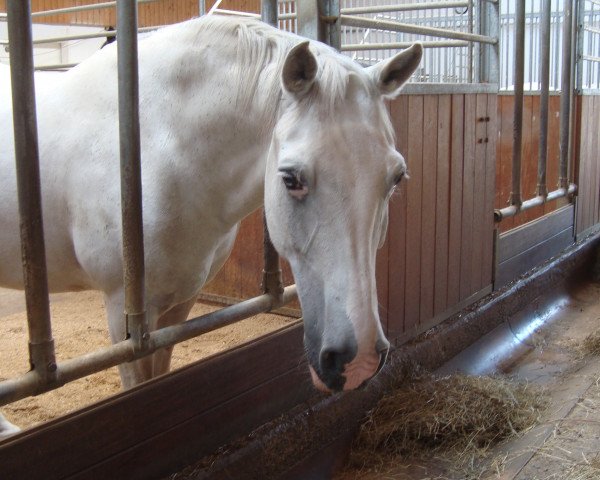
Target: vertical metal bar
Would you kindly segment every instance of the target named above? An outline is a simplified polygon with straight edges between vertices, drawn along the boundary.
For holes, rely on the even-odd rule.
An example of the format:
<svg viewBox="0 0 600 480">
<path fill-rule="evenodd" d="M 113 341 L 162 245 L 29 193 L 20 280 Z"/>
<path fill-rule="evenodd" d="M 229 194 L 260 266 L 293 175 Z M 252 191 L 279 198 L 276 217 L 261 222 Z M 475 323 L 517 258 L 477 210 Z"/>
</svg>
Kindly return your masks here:
<svg viewBox="0 0 600 480">
<path fill-rule="evenodd" d="M 480 11 L 479 16 L 480 34 L 497 38 L 498 42 L 494 45 L 485 45 L 481 44 L 479 47 L 479 57 L 478 82 L 498 84 L 500 80 L 499 65 L 499 57 L 500 53 L 499 49 L 500 39 L 499 16 L 499 5 L 496 3 L 491 3 L 485 0 L 481 0 L 479 6 Z"/>
<path fill-rule="evenodd" d="M 261 0 L 261 20 L 266 23 L 277 28 L 278 24 L 278 4 L 277 0 Z"/>
<path fill-rule="evenodd" d="M 7 7 L 8 32 L 10 45 L 10 57 L 15 153 L 18 188 L 23 271 L 29 334 L 29 351 L 31 368 L 46 382 L 55 378 L 56 366 L 53 337 L 51 329 L 41 196 L 39 158 L 33 64 L 30 1 L 16 0 L 9 0 Z"/>
<path fill-rule="evenodd" d="M 551 0 L 542 0 L 542 8 L 540 42 L 541 61 L 540 72 L 541 89 L 540 106 L 540 138 L 538 156 L 538 172 L 537 195 L 545 198 L 548 193 L 546 181 L 548 132 L 549 87 L 550 67 L 550 40 L 551 18 Z"/>
<path fill-rule="evenodd" d="M 270 295 L 273 300 L 273 306 L 277 306 L 283 303 L 283 289 L 282 273 L 280 263 L 280 258 L 271 241 L 266 221 L 266 217 L 263 212 L 263 253 L 264 265 L 262 281 L 262 292 Z M 262 21 L 276 27 L 278 23 L 278 7 L 277 0 L 261 0 L 261 15 Z"/>
<path fill-rule="evenodd" d="M 514 69 L 515 73 L 515 101 L 513 127 L 512 183 L 512 190 L 510 196 L 510 204 L 518 207 L 522 204 L 521 195 L 521 161 L 522 139 L 523 99 L 524 67 L 525 20 L 525 1 L 518 1 L 516 7 L 516 14 L 515 57 Z"/>
<path fill-rule="evenodd" d="M 135 0 L 117 0 L 117 29 L 119 33 L 117 42 L 119 79 L 118 83 L 119 99 L 119 122 L 121 173 L 121 190 L 123 237 L 124 283 L 125 293 L 125 312 L 128 334 L 134 341 L 137 349 L 144 350 L 148 328 L 145 310 L 144 275 L 145 277 L 142 208 L 141 158 L 140 143 L 138 66 L 137 51 L 137 4 Z"/>
<path fill-rule="evenodd" d="M 579 6 L 577 16 L 578 20 L 577 23 L 576 62 L 577 66 L 576 71 L 575 87 L 580 95 L 582 91 L 583 87 L 583 69 L 584 65 L 583 54 L 585 31 L 584 27 L 585 19 L 585 0 L 578 0 Z M 590 75 L 588 83 L 587 81 L 588 88 L 592 88 L 592 78 Z M 592 4 L 592 19 L 593 17 L 594 4 Z M 590 72 L 592 71 L 592 67 L 590 64 Z"/>
<path fill-rule="evenodd" d="M 468 48 L 468 83 L 474 83 L 474 43 L 470 41 Z M 469 0 L 468 13 L 468 32 L 473 34 L 473 23 L 474 17 L 473 12 L 474 4 L 473 0 Z"/>
<path fill-rule="evenodd" d="M 569 152 L 571 128 L 571 85 L 572 63 L 572 41 L 573 5 L 571 1 L 565 1 L 564 6 L 562 58 L 561 87 L 560 110 L 560 150 L 559 173 L 559 188 L 568 189 L 568 174 Z"/>
<path fill-rule="evenodd" d="M 202 16 L 206 14 L 206 1 L 204 0 L 199 0 L 199 16 Z"/>
</svg>

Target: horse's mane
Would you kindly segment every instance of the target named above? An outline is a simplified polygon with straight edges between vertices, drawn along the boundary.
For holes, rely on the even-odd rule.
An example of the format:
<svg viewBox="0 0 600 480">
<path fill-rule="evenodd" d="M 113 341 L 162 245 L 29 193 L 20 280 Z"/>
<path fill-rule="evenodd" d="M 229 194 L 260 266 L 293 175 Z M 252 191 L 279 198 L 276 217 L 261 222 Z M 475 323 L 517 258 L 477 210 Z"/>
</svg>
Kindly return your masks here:
<svg viewBox="0 0 600 480">
<path fill-rule="evenodd" d="M 205 42 L 208 37 L 212 45 L 219 44 L 221 49 L 230 44 L 236 51 L 236 70 L 234 76 L 238 93 L 238 104 L 240 108 L 249 107 L 254 99 L 267 100 L 263 105 L 265 118 L 260 119 L 268 125 L 273 123 L 277 116 L 281 95 L 280 75 L 287 54 L 292 47 L 305 39 L 296 35 L 278 30 L 254 19 L 216 16 L 207 16 L 188 21 L 173 27 L 179 28 L 189 36 L 186 40 L 198 43 Z M 329 107 L 329 112 L 333 114 L 336 105 L 344 99 L 349 78 L 353 72 L 363 83 L 368 91 L 372 90 L 373 86 L 362 72 L 362 68 L 350 59 L 323 44 L 312 42 L 311 49 L 317 58 L 319 66 L 318 81 L 318 88 L 313 90 L 307 101 L 318 101 Z"/>
</svg>

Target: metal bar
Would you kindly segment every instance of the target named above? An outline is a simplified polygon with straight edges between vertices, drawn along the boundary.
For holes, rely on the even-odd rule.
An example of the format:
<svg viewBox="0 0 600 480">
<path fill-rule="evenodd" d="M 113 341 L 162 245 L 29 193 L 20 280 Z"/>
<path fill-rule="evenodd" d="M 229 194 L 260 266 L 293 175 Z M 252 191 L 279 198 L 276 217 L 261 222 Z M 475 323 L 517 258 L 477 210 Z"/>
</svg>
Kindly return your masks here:
<svg viewBox="0 0 600 480">
<path fill-rule="evenodd" d="M 468 66 L 467 64 L 468 72 L 468 82 L 473 84 L 474 56 L 474 46 L 473 42 L 469 42 L 468 49 Z M 468 30 L 469 34 L 473 34 L 473 0 L 469 0 L 468 5 Z"/>
<path fill-rule="evenodd" d="M 247 12 L 242 12 L 233 10 L 221 9 L 215 9 L 212 14 L 217 14 L 227 16 L 233 16 L 246 17 L 260 19 L 261 15 L 253 13 Z"/>
<path fill-rule="evenodd" d="M 91 4 L 69 7 L 55 9 L 35 12 L 34 11 L 31 15 L 32 18 L 62 14 L 74 13 L 83 11 L 104 9 L 116 7 L 117 3 L 116 1 L 110 1 L 101 3 Z M 159 1 L 161 0 L 137 0 L 138 3 L 150 3 Z"/>
<path fill-rule="evenodd" d="M 35 66 L 34 69 L 40 71 L 62 70 L 64 70 L 72 68 L 78 65 L 78 63 L 66 63 L 64 64 L 51 64 L 39 66 Z"/>
<path fill-rule="evenodd" d="M 284 289 L 283 287 L 282 274 L 279 256 L 271 241 L 267 225 L 266 217 L 263 210 L 263 257 L 264 265 L 261 285 L 263 293 L 271 296 L 273 305 L 279 306 L 282 302 Z M 278 23 L 278 9 L 277 0 L 261 0 L 261 15 L 262 21 L 272 26 L 277 27 Z"/>
<path fill-rule="evenodd" d="M 284 14 L 280 14 L 278 18 L 283 21 L 284 20 L 293 20 L 297 18 L 297 14 L 295 13 L 286 13 Z"/>
<path fill-rule="evenodd" d="M 500 82 L 500 43 L 494 45 L 480 45 L 479 70 L 479 82 L 492 83 L 496 84 Z M 481 14 L 481 33 L 494 38 L 500 38 L 500 6 L 496 3 L 484 2 L 480 2 Z"/>
<path fill-rule="evenodd" d="M 206 14 L 206 1 L 204 0 L 199 0 L 199 16 L 202 16 Z"/>
<path fill-rule="evenodd" d="M 32 395 L 36 395 L 57 387 L 74 380 L 122 363 L 127 362 L 161 349 L 228 325 L 257 314 L 269 311 L 274 308 L 273 297 L 265 294 L 202 316 L 196 317 L 185 322 L 158 330 L 149 333 L 147 352 L 140 352 L 136 347 L 133 339 L 124 340 L 113 345 L 82 356 L 59 363 L 57 367 L 57 378 L 51 386 L 41 383 L 39 378 L 31 372 L 17 378 L 0 382 L 0 406 Z M 284 305 L 297 298 L 296 285 L 285 287 L 282 300 Z"/>
<path fill-rule="evenodd" d="M 51 327 L 42 209 L 35 94 L 33 67 L 32 40 L 30 10 L 30 1 L 9 0 L 7 5 L 8 23 L 8 34 L 13 47 L 10 57 L 10 68 L 12 91 L 14 141 L 19 205 L 22 258 L 29 337 L 29 355 L 31 368 L 38 379 L 45 383 L 52 380 L 55 374 L 56 366 L 54 346 Z"/>
<path fill-rule="evenodd" d="M 360 28 L 368 28 L 384 30 L 388 30 L 405 33 L 412 33 L 437 37 L 471 41 L 494 45 L 498 43 L 498 39 L 482 35 L 473 34 L 438 28 L 417 26 L 409 24 L 392 21 L 386 21 L 345 15 L 341 15 L 341 21 L 342 25 Z"/>
<path fill-rule="evenodd" d="M 593 62 L 600 62 L 600 57 L 598 57 L 590 55 L 582 55 L 582 59 L 585 60 Z"/>
<path fill-rule="evenodd" d="M 506 218 L 515 216 L 519 213 L 544 204 L 550 201 L 569 196 L 574 194 L 577 190 L 577 186 L 574 184 L 569 184 L 568 189 L 564 189 L 560 188 L 549 193 L 548 193 L 546 197 L 538 196 L 525 201 L 518 207 L 514 205 L 501 209 L 494 210 L 494 219 L 496 223 L 500 222 Z"/>
<path fill-rule="evenodd" d="M 404 49 L 410 47 L 415 42 L 396 42 L 392 43 L 384 43 L 362 44 L 351 44 L 343 45 L 341 51 L 354 51 L 375 50 Z M 467 46 L 470 42 L 457 40 L 455 41 L 426 41 L 420 43 L 425 48 L 463 47 Z"/>
<path fill-rule="evenodd" d="M 468 7 L 470 2 L 469 0 L 465 0 L 461 1 L 454 1 L 436 2 L 424 3 L 402 4 L 396 4 L 360 7 L 342 8 L 340 13 L 353 15 L 377 13 L 400 12 L 411 11 L 440 9 L 449 8 Z"/>
<path fill-rule="evenodd" d="M 564 2 L 563 16 L 563 33 L 561 87 L 560 112 L 560 148 L 559 171 L 559 187 L 566 189 L 568 185 L 568 174 L 569 152 L 571 129 L 571 97 L 572 63 L 572 38 L 573 6 L 571 1 Z"/>
<path fill-rule="evenodd" d="M 148 333 L 148 328 L 145 310 L 144 278 L 145 274 L 142 209 L 141 157 L 140 144 L 138 63 L 137 54 L 137 3 L 133 0 L 119 0 L 117 7 L 117 30 L 120 36 L 117 42 L 118 62 L 119 125 L 121 172 L 121 201 L 123 236 L 123 257 L 125 304 L 125 315 L 128 335 L 133 339 L 137 349 L 145 350 Z"/>
<path fill-rule="evenodd" d="M 277 0 L 261 0 L 261 16 L 262 21 L 272 26 L 277 27 L 278 23 L 278 7 Z"/>
<path fill-rule="evenodd" d="M 54 43 L 66 41 L 99 38 L 103 38 L 116 37 L 118 32 L 115 30 L 107 31 L 103 30 L 103 31 L 76 34 L 42 38 L 33 40 L 33 45 L 37 45 L 50 43 Z M 148 27 L 143 27 L 138 29 L 138 33 L 143 33 L 156 30 L 163 26 L 150 26 Z M 7 40 L 0 40 L 0 45 L 8 45 L 11 43 Z"/>
<path fill-rule="evenodd" d="M 538 196 L 545 197 L 548 193 L 546 181 L 547 160 L 549 97 L 550 65 L 550 46 L 551 24 L 551 0 L 542 0 L 542 8 L 540 43 L 541 60 L 540 71 L 541 88 L 540 99 L 540 138 L 538 154 L 538 169 L 537 192 Z"/>
<path fill-rule="evenodd" d="M 525 22 L 525 1 L 517 2 L 515 26 L 516 30 L 515 41 L 515 61 L 514 65 L 515 77 L 515 101 L 513 125 L 512 173 L 512 184 L 509 204 L 519 208 L 522 202 L 521 197 L 521 164 L 522 142 L 523 99 L 524 67 Z"/>
<path fill-rule="evenodd" d="M 583 28 L 583 30 L 591 32 L 596 34 L 600 34 L 600 28 L 593 27 L 588 25 L 584 25 Z"/>
</svg>

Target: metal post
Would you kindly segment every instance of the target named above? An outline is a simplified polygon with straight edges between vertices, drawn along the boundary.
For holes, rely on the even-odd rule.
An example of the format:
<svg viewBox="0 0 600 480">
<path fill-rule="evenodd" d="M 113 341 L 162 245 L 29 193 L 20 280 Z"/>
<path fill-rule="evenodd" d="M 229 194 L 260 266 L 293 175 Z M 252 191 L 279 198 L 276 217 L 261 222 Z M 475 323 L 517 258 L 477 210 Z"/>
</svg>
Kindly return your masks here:
<svg viewBox="0 0 600 480">
<path fill-rule="evenodd" d="M 278 5 L 277 0 L 261 0 L 261 20 L 266 23 L 272 26 L 277 27 L 278 21 Z"/>
<path fill-rule="evenodd" d="M 14 136 L 20 220 L 23 271 L 29 334 L 29 351 L 31 368 L 45 382 L 51 382 L 56 376 L 56 362 L 51 327 L 42 211 L 35 95 L 33 65 L 30 1 L 16 0 L 9 0 L 7 7 L 8 35 L 11 47 L 10 58 L 12 93 Z"/>
<path fill-rule="evenodd" d="M 296 3 L 298 27 L 298 33 L 304 37 L 324 42 L 340 51 L 341 47 L 341 26 L 340 7 L 339 0 L 298 0 Z"/>
<path fill-rule="evenodd" d="M 121 190 L 123 237 L 123 249 L 125 301 L 125 312 L 128 336 L 132 338 L 137 349 L 143 350 L 148 336 L 148 328 L 145 311 L 144 278 L 145 273 L 144 260 L 140 147 L 138 68 L 137 49 L 137 4 L 135 0 L 119 0 L 117 4 L 117 30 L 119 34 L 117 44 L 118 58 L 119 124 L 121 171 Z"/>
<path fill-rule="evenodd" d="M 480 34 L 498 39 L 495 44 L 479 44 L 479 70 L 478 81 L 482 83 L 499 84 L 500 80 L 500 70 L 499 66 L 500 46 L 499 38 L 500 34 L 500 27 L 499 4 L 490 2 L 485 0 L 480 0 L 479 6 L 480 12 Z"/>
<path fill-rule="evenodd" d="M 199 16 L 202 16 L 206 14 L 206 4 L 205 0 L 199 0 Z"/>
<path fill-rule="evenodd" d="M 571 129 L 571 85 L 572 63 L 572 37 L 573 5 L 571 1 L 564 2 L 562 60 L 561 85 L 560 114 L 560 151 L 559 174 L 559 188 L 568 189 L 568 175 L 569 149 Z"/>
<path fill-rule="evenodd" d="M 273 306 L 279 307 L 283 302 L 283 294 L 284 290 L 279 256 L 274 247 L 271 241 L 265 216 L 263 212 L 263 251 L 264 265 L 262 281 L 262 291 L 273 298 Z M 278 9 L 277 0 L 261 0 L 261 17 L 262 21 L 276 27 L 278 22 Z"/>
<path fill-rule="evenodd" d="M 512 182 L 512 190 L 510 196 L 510 204 L 518 208 L 522 204 L 521 195 L 521 161 L 522 139 L 523 102 L 524 74 L 524 55 L 525 33 L 525 1 L 516 2 L 516 16 L 515 25 L 516 29 L 515 44 L 515 65 L 514 69 L 515 73 L 515 100 L 513 130 Z"/>
<path fill-rule="evenodd" d="M 543 0 L 542 7 L 540 42 L 541 62 L 540 70 L 541 84 L 540 111 L 540 138 L 538 156 L 538 172 L 537 195 L 546 198 L 548 193 L 546 181 L 548 132 L 549 92 L 550 64 L 550 46 L 551 24 L 551 0 Z"/>
</svg>

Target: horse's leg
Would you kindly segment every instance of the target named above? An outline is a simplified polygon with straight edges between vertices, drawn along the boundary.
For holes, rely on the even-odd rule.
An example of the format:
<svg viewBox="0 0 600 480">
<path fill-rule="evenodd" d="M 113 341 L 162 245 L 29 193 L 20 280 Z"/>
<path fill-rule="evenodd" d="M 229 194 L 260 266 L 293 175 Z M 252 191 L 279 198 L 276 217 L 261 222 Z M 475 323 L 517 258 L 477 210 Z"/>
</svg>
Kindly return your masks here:
<svg viewBox="0 0 600 480">
<path fill-rule="evenodd" d="M 141 359 L 119 365 L 119 370 L 122 382 L 123 388 L 127 389 L 161 374 L 166 373 L 169 369 L 173 347 L 168 347 L 157 351 Z M 105 301 L 109 323 L 109 330 L 113 343 L 124 340 L 126 336 L 126 328 L 124 318 L 124 304 L 123 291 L 115 294 L 105 296 Z M 149 328 L 153 330 L 185 321 L 195 301 L 195 297 L 187 301 L 173 307 L 159 317 L 154 310 L 150 309 L 146 312 Z"/>
<path fill-rule="evenodd" d="M 195 296 L 187 301 L 173 307 L 159 317 L 157 324 L 157 328 L 161 328 L 180 323 L 186 320 L 196 300 Z M 168 372 L 169 370 L 173 347 L 169 347 L 159 350 L 154 353 L 154 360 L 153 369 L 155 375 L 160 375 Z"/>
<path fill-rule="evenodd" d="M 0 413 L 0 440 L 8 437 L 17 433 L 21 430 L 20 428 L 10 422 Z"/>
<path fill-rule="evenodd" d="M 124 311 L 124 294 L 122 290 L 111 294 L 105 294 L 105 302 L 111 339 L 113 343 L 125 340 L 126 336 L 126 329 Z M 127 389 L 150 379 L 154 376 L 153 369 L 153 360 L 151 355 L 134 361 L 121 364 L 118 366 L 123 388 Z M 152 319 L 148 317 L 149 325 Z"/>
</svg>

